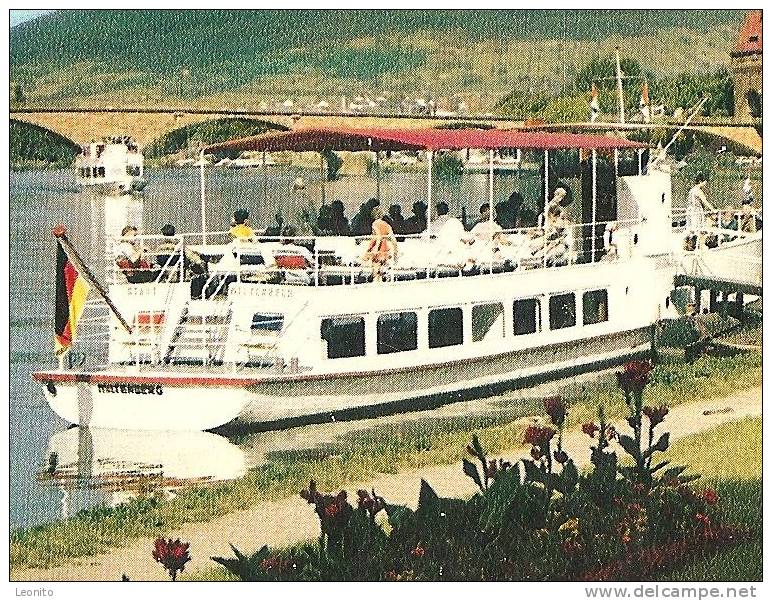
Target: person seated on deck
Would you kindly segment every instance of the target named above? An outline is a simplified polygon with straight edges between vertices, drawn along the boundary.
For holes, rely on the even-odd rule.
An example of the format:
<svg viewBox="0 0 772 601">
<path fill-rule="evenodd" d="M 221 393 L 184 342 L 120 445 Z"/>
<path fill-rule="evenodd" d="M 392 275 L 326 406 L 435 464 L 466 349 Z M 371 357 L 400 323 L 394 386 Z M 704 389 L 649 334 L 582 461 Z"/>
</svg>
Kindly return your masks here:
<svg viewBox="0 0 772 601">
<path fill-rule="evenodd" d="M 182 241 L 178 242 L 175 238 L 176 228 L 170 224 L 166 224 L 161 229 L 161 234 L 166 237 L 157 247 L 156 254 L 159 265 L 164 269 L 163 280 L 170 282 L 179 282 L 179 272 L 178 264 L 180 250 L 184 248 L 183 277 L 189 275 L 191 283 L 191 296 L 199 299 L 207 275 L 208 267 L 206 261 L 196 252 L 184 245 Z"/>
<path fill-rule="evenodd" d="M 437 221 L 432 223 L 432 229 L 434 229 L 434 223 L 440 223 L 441 227 L 436 231 L 437 261 L 440 265 L 448 265 L 464 269 L 470 269 L 475 262 L 470 252 L 470 246 L 475 240 L 474 236 L 465 230 L 461 220 L 447 214 L 447 204 L 441 201 L 437 206 L 439 216 Z"/>
<path fill-rule="evenodd" d="M 330 204 L 331 216 L 331 227 L 333 235 L 340 236 L 349 236 L 351 233 L 351 228 L 348 220 L 345 215 L 345 208 L 343 202 L 340 200 L 335 200 Z"/>
<path fill-rule="evenodd" d="M 332 216 L 332 210 L 331 205 L 324 204 L 319 208 L 318 217 L 315 226 L 316 230 L 315 234 L 323 236 L 333 235 L 333 228 L 334 226 Z"/>
<path fill-rule="evenodd" d="M 449 213 L 449 207 L 447 203 L 442 201 L 435 204 L 436 216 L 429 226 L 427 232 L 430 238 L 438 237 L 440 232 L 448 221 L 452 219 Z"/>
<path fill-rule="evenodd" d="M 264 234 L 267 237 L 278 237 L 281 233 L 284 228 L 283 219 L 281 213 L 276 213 L 274 217 L 275 223 L 266 227 Z"/>
<path fill-rule="evenodd" d="M 232 226 L 229 231 L 229 233 L 233 240 L 239 242 L 255 242 L 256 238 L 254 230 L 248 225 L 249 211 L 245 209 L 238 209 L 233 214 Z"/>
<path fill-rule="evenodd" d="M 616 259 L 619 255 L 619 249 L 615 235 L 618 229 L 618 224 L 616 221 L 607 222 L 603 235 L 603 246 L 605 253 L 601 260 L 608 261 Z"/>
<path fill-rule="evenodd" d="M 427 204 L 421 201 L 416 201 L 412 206 L 413 215 L 405 220 L 405 234 L 419 234 L 425 231 L 427 226 Z"/>
<path fill-rule="evenodd" d="M 372 237 L 367 249 L 362 258 L 364 263 L 370 263 L 372 266 L 374 281 L 382 281 L 384 265 L 388 262 L 396 262 L 398 258 L 398 249 L 397 242 L 392 228 L 384 218 L 384 211 L 379 207 L 375 207 L 372 212 L 373 223 L 372 226 Z"/>
<path fill-rule="evenodd" d="M 554 190 L 553 196 L 547 204 L 544 212 L 539 215 L 537 223 L 538 227 L 549 227 L 550 220 L 554 222 L 558 217 L 563 216 L 563 208 L 562 204 L 567 195 L 566 189 L 562 187 L 559 187 Z"/>
<path fill-rule="evenodd" d="M 283 271 L 285 283 L 304 284 L 306 285 L 310 283 L 311 277 L 309 270 L 313 268 L 315 262 L 312 254 L 307 248 L 296 243 L 293 239 L 297 234 L 297 230 L 292 226 L 286 226 L 281 234 L 285 237 L 281 240 L 280 246 L 273 252 L 273 256 L 275 267 Z"/>
<path fill-rule="evenodd" d="M 143 250 L 139 245 L 136 239 L 138 232 L 137 228 L 133 226 L 127 226 L 122 229 L 121 236 L 122 241 L 117 246 L 115 252 L 116 264 L 123 273 L 129 283 L 146 283 L 154 281 L 157 277 L 159 273 L 143 255 Z"/>
<path fill-rule="evenodd" d="M 400 235 L 406 234 L 406 221 L 402 213 L 401 205 L 397 204 L 392 204 L 389 208 L 388 213 L 385 217 L 392 227 L 395 234 Z"/>
<path fill-rule="evenodd" d="M 380 205 L 380 201 L 375 198 L 371 198 L 360 206 L 358 213 L 352 218 L 351 225 L 351 234 L 355 236 L 364 236 L 369 234 L 371 230 L 373 221 L 372 214 L 373 210 Z"/>
<path fill-rule="evenodd" d="M 479 242 L 487 244 L 492 241 L 501 244 L 510 244 L 503 234 L 503 228 L 495 221 L 491 221 L 491 209 L 490 204 L 486 202 L 480 206 L 480 217 L 470 232 L 475 239 L 475 243 Z"/>
</svg>

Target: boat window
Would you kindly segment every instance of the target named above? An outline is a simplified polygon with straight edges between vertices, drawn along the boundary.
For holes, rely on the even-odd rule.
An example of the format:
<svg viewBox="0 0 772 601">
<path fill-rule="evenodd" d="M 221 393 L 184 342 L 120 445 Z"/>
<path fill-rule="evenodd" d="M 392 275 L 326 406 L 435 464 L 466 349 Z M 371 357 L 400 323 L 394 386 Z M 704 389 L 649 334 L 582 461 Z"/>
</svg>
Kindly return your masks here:
<svg viewBox="0 0 772 601">
<path fill-rule="evenodd" d="M 338 358 L 365 356 L 365 323 L 363 317 L 348 316 L 321 319 L 321 338 L 327 342 L 327 358 L 333 359 Z"/>
<path fill-rule="evenodd" d="M 257 332 L 264 333 L 275 332 L 279 332 L 283 329 L 284 314 L 262 313 L 255 313 L 252 319 L 251 330 Z"/>
<path fill-rule="evenodd" d="M 417 349 L 417 316 L 415 312 L 401 312 L 379 315 L 377 322 L 377 354 L 386 354 Z"/>
<path fill-rule="evenodd" d="M 504 338 L 504 307 L 502 303 L 488 303 L 472 306 L 472 337 L 475 342 L 485 340 L 483 339 Z"/>
<path fill-rule="evenodd" d="M 99 177 L 105 177 L 106 174 L 104 165 L 97 168 L 97 172 Z"/>
<path fill-rule="evenodd" d="M 608 295 L 607 290 L 603 289 L 584 292 L 583 297 L 583 324 L 588 325 L 608 321 Z"/>
<path fill-rule="evenodd" d="M 528 299 L 519 299 L 514 301 L 513 306 L 513 329 L 515 335 L 522 335 L 534 333 L 540 330 L 541 314 L 540 303 L 538 299 L 532 298 Z"/>
<path fill-rule="evenodd" d="M 450 308 L 434 309 L 429 311 L 429 348 L 437 348 L 463 344 L 463 310 L 459 307 Z"/>
<path fill-rule="evenodd" d="M 567 293 L 551 296 L 549 300 L 549 315 L 550 329 L 555 330 L 575 326 L 576 324 L 576 305 L 574 293 Z"/>
</svg>

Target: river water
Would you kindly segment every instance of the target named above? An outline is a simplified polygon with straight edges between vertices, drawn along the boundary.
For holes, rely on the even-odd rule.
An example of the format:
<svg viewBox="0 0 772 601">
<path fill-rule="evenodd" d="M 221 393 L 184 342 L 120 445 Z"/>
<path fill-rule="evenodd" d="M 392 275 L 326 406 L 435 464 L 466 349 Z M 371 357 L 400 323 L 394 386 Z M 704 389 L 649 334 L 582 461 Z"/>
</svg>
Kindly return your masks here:
<svg viewBox="0 0 772 601">
<path fill-rule="evenodd" d="M 179 231 L 200 231 L 200 174 L 196 168 L 147 169 L 148 186 L 139 197 L 102 197 L 78 190 L 71 170 L 11 172 L 10 182 L 10 386 L 10 526 L 28 527 L 73 515 L 78 510 L 98 504 L 115 504 L 140 491 L 156 488 L 166 489 L 240 477 L 249 467 L 263 463 L 271 453 L 312 447 L 338 438 L 353 430 L 413 420 L 443 420 L 476 415 L 511 420 L 533 405 L 512 401 L 546 393 L 551 385 L 494 398 L 455 404 L 420 413 L 396 415 L 357 422 L 301 426 L 277 432 L 260 433 L 234 439 L 207 432 L 167 433 L 105 431 L 71 428 L 53 413 L 30 376 L 33 371 L 56 366 L 52 355 L 55 242 L 50 229 L 60 222 L 67 226 L 70 239 L 96 273 L 103 272 L 104 234 L 118 231 L 128 223 L 147 233 L 156 233 L 164 223 L 173 223 Z M 286 222 L 295 223 L 302 208 L 320 205 L 321 192 L 317 174 L 290 167 L 271 167 L 265 180 L 261 171 L 210 169 L 207 181 L 207 220 L 209 230 L 227 230 L 231 213 L 242 206 L 250 209 L 255 227 L 267 225 L 279 211 Z M 434 200 L 446 199 L 455 214 L 465 207 L 472 218 L 488 194 L 487 174 L 465 174 L 458 183 L 435 183 Z M 386 173 L 381 182 L 382 207 L 398 203 L 409 217 L 413 201 L 426 198 L 426 176 L 422 173 Z M 326 199 L 341 198 L 350 218 L 361 203 L 375 194 L 375 181 L 365 176 L 345 176 L 326 189 Z M 510 173 L 496 176 L 494 190 L 496 200 L 505 200 L 515 188 L 535 204 L 541 195 L 538 175 L 523 176 Z M 293 183 L 301 175 L 307 182 L 305 189 L 293 193 Z"/>
</svg>

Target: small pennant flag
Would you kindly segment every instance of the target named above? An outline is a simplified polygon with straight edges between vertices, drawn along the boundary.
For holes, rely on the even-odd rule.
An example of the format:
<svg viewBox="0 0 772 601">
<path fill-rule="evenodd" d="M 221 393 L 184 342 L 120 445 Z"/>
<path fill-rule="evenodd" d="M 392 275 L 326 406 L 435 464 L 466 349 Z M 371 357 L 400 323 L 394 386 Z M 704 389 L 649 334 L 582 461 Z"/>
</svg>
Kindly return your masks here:
<svg viewBox="0 0 772 601">
<path fill-rule="evenodd" d="M 90 287 L 68 256 L 61 243 L 57 243 L 56 283 L 55 290 L 55 355 L 60 355 L 69 349 L 76 337 L 77 324 L 82 314 Z"/>
<path fill-rule="evenodd" d="M 640 102 L 639 106 L 643 119 L 644 123 L 650 123 L 650 106 L 649 95 L 648 82 L 644 80 L 642 86 Z"/>
<path fill-rule="evenodd" d="M 590 112 L 590 122 L 593 123 L 597 120 L 600 110 L 598 98 L 598 91 L 594 82 L 591 89 Z"/>
</svg>

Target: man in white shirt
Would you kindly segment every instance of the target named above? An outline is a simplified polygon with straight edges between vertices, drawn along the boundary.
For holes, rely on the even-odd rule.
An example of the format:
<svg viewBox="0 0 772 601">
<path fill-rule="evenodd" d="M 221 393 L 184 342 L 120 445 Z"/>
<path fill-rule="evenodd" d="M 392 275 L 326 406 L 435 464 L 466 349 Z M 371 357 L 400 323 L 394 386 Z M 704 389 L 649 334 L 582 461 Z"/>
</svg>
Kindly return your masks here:
<svg viewBox="0 0 772 601">
<path fill-rule="evenodd" d="M 437 237 L 444 226 L 451 218 L 449 214 L 449 207 L 447 203 L 443 201 L 436 203 L 436 218 L 431 223 L 427 231 L 427 233 L 430 238 Z"/>
<path fill-rule="evenodd" d="M 484 203 L 480 208 L 480 218 L 476 225 L 472 228 L 471 233 L 476 241 L 487 243 L 494 239 L 499 238 L 502 231 L 501 225 L 490 219 L 491 215 L 490 213 L 491 209 L 489 203 Z"/>
</svg>

